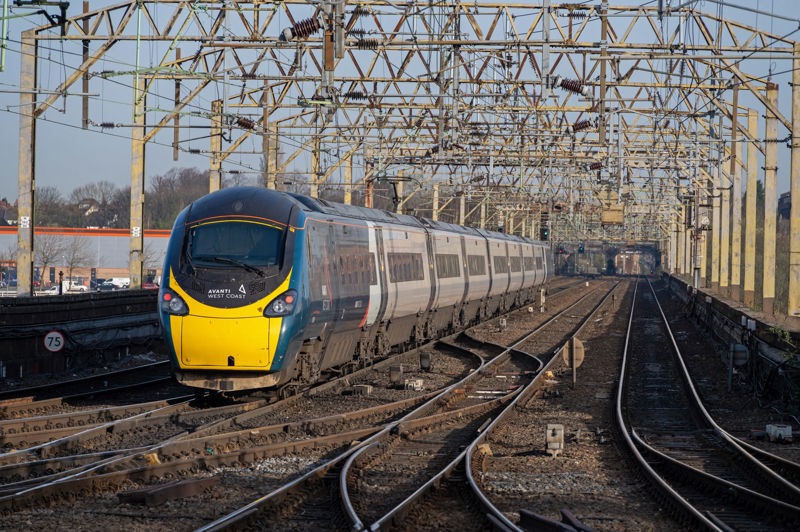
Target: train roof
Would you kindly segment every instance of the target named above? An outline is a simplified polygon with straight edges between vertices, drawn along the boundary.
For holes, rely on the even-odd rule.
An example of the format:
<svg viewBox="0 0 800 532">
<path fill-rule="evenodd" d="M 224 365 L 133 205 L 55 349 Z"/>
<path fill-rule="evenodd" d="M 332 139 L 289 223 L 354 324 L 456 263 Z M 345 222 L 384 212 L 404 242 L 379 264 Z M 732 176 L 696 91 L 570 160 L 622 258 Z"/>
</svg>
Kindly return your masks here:
<svg viewBox="0 0 800 532">
<path fill-rule="evenodd" d="M 266 217 L 276 220 L 288 220 L 295 203 L 285 200 L 281 193 L 259 187 L 232 187 L 219 190 L 204 196 L 195 201 L 187 207 L 187 223 L 193 223 L 197 221 L 232 214 L 241 216 Z"/>
<path fill-rule="evenodd" d="M 259 187 L 248 186 L 223 189 L 199 199 L 190 206 L 191 219 L 195 220 L 219 215 L 221 211 L 245 215 L 262 216 L 268 209 L 272 216 L 278 219 L 288 219 L 290 211 L 295 205 L 304 211 L 339 217 L 390 224 L 396 224 L 460 234 L 493 238 L 521 242 L 529 242 L 530 240 L 516 235 L 469 227 L 431 219 L 377 209 L 339 203 L 295 193 L 272 190 Z"/>
<path fill-rule="evenodd" d="M 395 213 L 383 210 L 344 204 L 294 193 L 286 193 L 303 205 L 307 211 L 377 222 L 392 223 L 475 236 L 479 236 L 521 242 L 530 242 L 529 239 L 516 235 L 459 225 L 423 217 Z"/>
<path fill-rule="evenodd" d="M 414 216 L 390 212 L 384 210 L 332 202 L 320 198 L 316 198 L 294 193 L 285 193 L 289 196 L 301 203 L 307 211 L 362 220 L 389 223 L 393 223 L 418 227 L 422 227 L 423 225 L 420 219 Z"/>
</svg>

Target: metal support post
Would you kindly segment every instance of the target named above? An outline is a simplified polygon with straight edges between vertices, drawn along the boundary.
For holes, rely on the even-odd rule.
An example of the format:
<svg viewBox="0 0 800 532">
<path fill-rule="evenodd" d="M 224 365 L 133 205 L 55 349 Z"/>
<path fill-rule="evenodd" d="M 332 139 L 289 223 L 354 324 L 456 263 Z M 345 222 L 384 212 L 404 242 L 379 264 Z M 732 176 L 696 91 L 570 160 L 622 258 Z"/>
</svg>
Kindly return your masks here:
<svg viewBox="0 0 800 532">
<path fill-rule="evenodd" d="M 222 125 L 223 102 L 219 100 L 214 100 L 211 105 L 210 153 L 209 182 L 209 193 L 222 189 L 221 165 L 222 157 Z"/>
<path fill-rule="evenodd" d="M 757 146 L 752 141 L 748 144 L 747 169 L 747 176 L 745 196 L 745 226 L 744 275 L 744 305 L 754 309 L 755 301 L 755 267 L 756 227 L 756 210 L 758 154 Z M 748 129 L 752 138 L 758 138 L 758 117 L 756 111 L 751 109 L 748 115 Z"/>
<path fill-rule="evenodd" d="M 145 98 L 146 80 L 144 76 L 140 76 L 136 80 L 134 87 L 134 100 L 132 136 L 130 217 L 130 230 L 129 267 L 130 281 L 129 288 L 134 289 L 141 288 L 143 273 L 144 251 L 144 239 L 143 216 L 145 197 Z"/>
<path fill-rule="evenodd" d="M 790 193 L 793 200 L 791 205 L 790 216 L 789 271 L 788 299 L 787 312 L 788 316 L 800 316 L 800 43 L 795 42 L 794 47 L 792 78 L 792 133 L 791 142 Z"/>
<path fill-rule="evenodd" d="M 763 261 L 763 288 L 762 311 L 768 314 L 774 314 L 776 249 L 777 209 L 777 147 L 778 121 L 776 115 L 767 108 L 766 115 L 764 189 L 765 196 L 764 200 Z M 767 101 L 777 108 L 778 92 L 778 85 L 767 81 Z"/>
<path fill-rule="evenodd" d="M 18 201 L 17 288 L 17 296 L 30 296 L 33 292 L 34 230 L 35 224 L 34 208 L 35 186 L 36 96 L 37 80 L 36 76 L 38 47 L 35 38 L 36 33 L 32 30 L 23 32 L 21 37 L 20 62 L 19 122 L 18 189 Z"/>
</svg>

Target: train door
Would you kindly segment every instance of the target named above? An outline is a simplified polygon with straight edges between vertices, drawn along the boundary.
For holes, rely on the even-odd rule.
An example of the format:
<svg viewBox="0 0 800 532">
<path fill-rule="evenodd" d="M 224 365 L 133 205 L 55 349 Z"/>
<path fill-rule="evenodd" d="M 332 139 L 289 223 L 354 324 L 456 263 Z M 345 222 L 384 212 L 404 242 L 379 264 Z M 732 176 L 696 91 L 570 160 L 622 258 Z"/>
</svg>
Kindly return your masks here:
<svg viewBox="0 0 800 532">
<path fill-rule="evenodd" d="M 334 270 L 336 274 L 334 282 L 335 287 L 334 298 L 335 316 L 334 331 L 339 332 L 352 332 L 358 330 L 366 322 L 370 293 L 370 275 L 371 269 L 367 227 L 355 224 L 337 224 L 331 226 L 331 240 L 335 265 Z"/>
<path fill-rule="evenodd" d="M 327 328 L 334 316 L 334 303 L 332 285 L 335 275 L 330 259 L 333 255 L 329 237 L 330 228 L 327 224 L 316 221 L 309 220 L 307 235 L 308 276 L 309 318 L 308 324 L 309 328 L 308 338 L 324 336 Z"/>
<path fill-rule="evenodd" d="M 367 314 L 365 326 L 370 327 L 383 316 L 385 310 L 386 300 L 384 287 L 386 286 L 384 268 L 381 266 L 383 253 L 382 238 L 382 229 L 376 226 L 371 222 L 367 222 L 368 228 L 368 249 L 371 266 L 369 293 L 369 306 Z"/>
<path fill-rule="evenodd" d="M 463 291 L 460 303 L 462 305 L 467 301 L 470 288 L 470 275 L 468 263 L 468 252 L 466 240 L 464 236 L 460 236 L 459 239 L 461 258 L 463 281 Z"/>
</svg>

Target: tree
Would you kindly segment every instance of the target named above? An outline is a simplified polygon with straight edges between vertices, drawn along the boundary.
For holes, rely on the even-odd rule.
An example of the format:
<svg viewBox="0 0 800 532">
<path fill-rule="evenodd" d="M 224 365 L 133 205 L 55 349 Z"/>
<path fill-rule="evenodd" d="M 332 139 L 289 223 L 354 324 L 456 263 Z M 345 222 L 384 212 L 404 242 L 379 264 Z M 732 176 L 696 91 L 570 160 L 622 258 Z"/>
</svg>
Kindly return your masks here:
<svg viewBox="0 0 800 532">
<path fill-rule="evenodd" d="M 161 265 L 164 259 L 162 251 L 156 251 L 150 242 L 145 242 L 143 252 L 143 266 L 147 269 L 158 269 Z"/>
<path fill-rule="evenodd" d="M 66 256 L 66 249 L 64 239 L 56 235 L 48 234 L 39 234 L 34 236 L 35 263 L 39 265 L 42 278 L 45 278 L 48 267 L 52 264 L 55 264 L 61 256 Z"/>
<path fill-rule="evenodd" d="M 39 226 L 64 226 L 65 203 L 60 191 L 55 187 L 47 186 L 36 189 L 35 198 L 35 223 Z"/>
<path fill-rule="evenodd" d="M 116 191 L 111 200 L 109 206 L 109 210 L 114 213 L 114 219 L 109 221 L 109 227 L 120 228 L 127 228 L 130 224 L 130 203 L 131 191 L 130 187 L 126 187 Z"/>
<path fill-rule="evenodd" d="M 0 226 L 6 225 L 10 225 L 8 220 L 16 220 L 17 216 L 17 210 L 15 205 L 10 205 L 5 197 L 0 200 Z"/>
<path fill-rule="evenodd" d="M 95 183 L 91 183 L 75 188 L 70 195 L 69 201 L 76 204 L 87 199 L 95 200 L 98 204 L 105 205 L 109 203 L 117 191 L 117 186 L 108 181 L 100 181 Z"/>
<path fill-rule="evenodd" d="M 227 188 L 233 187 L 244 186 L 248 186 L 253 184 L 253 179 L 247 176 L 244 172 L 235 171 L 233 172 L 226 172 L 227 176 L 223 180 L 223 186 Z"/>
<path fill-rule="evenodd" d="M 155 176 L 152 180 L 146 200 L 144 223 L 145 227 L 157 229 L 171 229 L 176 217 L 186 205 L 208 193 L 209 185 L 209 172 L 193 168 L 185 168 L 183 169 L 172 169 L 164 175 Z"/>
<path fill-rule="evenodd" d="M 82 213 L 83 219 L 79 226 L 84 227 L 111 227 L 119 218 L 114 200 L 117 196 L 117 188 L 113 183 L 106 181 L 95 182 L 74 189 L 70 196 L 70 203 L 76 207 L 78 212 Z"/>
<path fill-rule="evenodd" d="M 71 281 L 73 272 L 77 268 L 85 267 L 89 265 L 91 255 L 89 249 L 89 243 L 88 239 L 82 236 L 75 236 L 68 240 L 65 245 L 64 254 L 64 260 L 68 270 L 67 275 Z"/>
</svg>

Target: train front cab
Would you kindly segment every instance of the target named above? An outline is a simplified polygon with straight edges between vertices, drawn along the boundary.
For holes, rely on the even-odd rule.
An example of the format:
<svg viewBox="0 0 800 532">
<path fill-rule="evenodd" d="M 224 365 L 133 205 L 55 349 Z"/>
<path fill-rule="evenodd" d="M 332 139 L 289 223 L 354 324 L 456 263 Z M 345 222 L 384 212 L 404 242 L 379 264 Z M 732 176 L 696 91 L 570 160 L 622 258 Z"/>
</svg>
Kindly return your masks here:
<svg viewBox="0 0 800 532">
<path fill-rule="evenodd" d="M 292 333 L 297 326 L 293 312 L 298 294 L 292 288 L 295 228 L 273 221 L 244 216 L 200 218 L 187 223 L 185 212 L 178 216 L 165 260 L 165 276 L 160 291 L 160 316 L 171 353 L 174 374 L 177 381 L 192 387 L 227 391 L 276 386 L 289 378 L 283 356 L 292 350 Z M 272 246 L 248 237 L 247 233 L 274 233 Z M 253 249 L 246 253 L 237 248 L 244 242 L 251 242 Z M 258 255 L 272 251 L 271 257 Z"/>
</svg>

